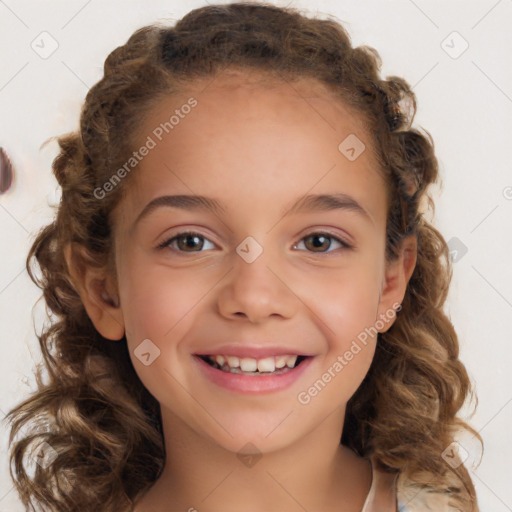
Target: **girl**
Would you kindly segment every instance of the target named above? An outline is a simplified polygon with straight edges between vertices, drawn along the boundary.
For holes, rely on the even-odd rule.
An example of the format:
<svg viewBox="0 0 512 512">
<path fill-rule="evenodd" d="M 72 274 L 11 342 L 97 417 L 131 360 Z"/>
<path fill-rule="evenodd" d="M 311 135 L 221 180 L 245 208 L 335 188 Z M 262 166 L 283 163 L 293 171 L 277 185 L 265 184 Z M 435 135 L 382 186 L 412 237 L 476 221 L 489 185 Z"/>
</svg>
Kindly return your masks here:
<svg viewBox="0 0 512 512">
<path fill-rule="evenodd" d="M 452 274 L 446 241 L 423 216 L 432 201 L 426 191 L 437 180 L 438 168 L 430 135 L 410 127 L 417 107 L 409 83 L 398 77 L 380 78 L 378 52 L 368 47 L 352 47 L 346 31 L 336 21 L 309 18 L 294 9 L 262 3 L 234 3 L 194 9 L 173 27 L 154 25 L 141 28 L 105 59 L 104 76 L 87 94 L 78 132 L 59 137 L 60 152 L 52 167 L 63 192 L 56 219 L 39 233 L 27 258 L 27 269 L 57 320 L 38 337 L 49 377 L 45 384 L 38 371 L 38 392 L 10 411 L 13 478 L 25 507 L 35 502 L 53 511 L 245 511 L 397 512 L 435 510 L 479 511 L 474 487 L 453 440 L 457 429 L 466 429 L 481 441 L 480 435 L 456 415 L 472 389 L 464 366 L 458 358 L 458 338 L 443 308 Z M 34 255 L 43 273 L 37 281 L 29 264 Z M 22 460 L 31 453 L 35 474 L 30 475 Z M 31 424 L 32 433 L 14 441 L 15 435 Z"/>
</svg>

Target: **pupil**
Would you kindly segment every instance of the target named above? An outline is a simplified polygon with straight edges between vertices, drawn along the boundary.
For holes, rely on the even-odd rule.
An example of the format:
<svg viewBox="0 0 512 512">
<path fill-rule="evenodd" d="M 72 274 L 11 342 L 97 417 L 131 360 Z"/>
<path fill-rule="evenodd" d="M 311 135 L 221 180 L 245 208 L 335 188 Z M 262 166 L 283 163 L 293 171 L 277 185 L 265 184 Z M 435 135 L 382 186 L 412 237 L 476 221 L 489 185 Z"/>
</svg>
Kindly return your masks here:
<svg viewBox="0 0 512 512">
<path fill-rule="evenodd" d="M 185 245 L 186 247 L 191 248 L 195 248 L 194 243 L 199 243 L 199 237 L 196 235 L 185 235 L 180 239 L 182 240 L 186 240 Z M 191 240 L 194 240 L 194 242 L 191 242 Z"/>
<path fill-rule="evenodd" d="M 312 236 L 309 238 L 316 241 L 313 244 L 313 246 L 317 248 L 322 247 L 322 245 L 325 245 L 325 241 L 327 241 L 327 237 L 326 237 L 322 235 L 318 236 L 314 235 L 316 236 Z M 323 239 L 324 242 L 317 243 L 317 242 L 319 239 Z M 329 247 L 330 243 L 327 243 L 327 248 Z"/>
</svg>

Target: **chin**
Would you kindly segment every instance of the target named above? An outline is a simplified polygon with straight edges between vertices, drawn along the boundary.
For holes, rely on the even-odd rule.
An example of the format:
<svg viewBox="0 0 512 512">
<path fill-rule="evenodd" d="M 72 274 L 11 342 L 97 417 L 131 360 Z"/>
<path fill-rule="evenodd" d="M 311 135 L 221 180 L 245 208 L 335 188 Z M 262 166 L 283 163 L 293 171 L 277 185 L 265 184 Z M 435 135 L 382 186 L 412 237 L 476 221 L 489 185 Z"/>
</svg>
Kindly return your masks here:
<svg viewBox="0 0 512 512">
<path fill-rule="evenodd" d="M 281 450 L 291 445 L 307 433 L 303 433 L 297 432 L 293 424 L 282 420 L 287 416 L 285 414 L 275 418 L 269 417 L 262 419 L 260 415 L 247 415 L 242 419 L 226 422 L 228 432 L 218 425 L 214 430 L 203 431 L 203 435 L 213 441 L 220 447 L 237 455 L 241 453 L 253 451 L 258 454 L 269 453 Z"/>
</svg>

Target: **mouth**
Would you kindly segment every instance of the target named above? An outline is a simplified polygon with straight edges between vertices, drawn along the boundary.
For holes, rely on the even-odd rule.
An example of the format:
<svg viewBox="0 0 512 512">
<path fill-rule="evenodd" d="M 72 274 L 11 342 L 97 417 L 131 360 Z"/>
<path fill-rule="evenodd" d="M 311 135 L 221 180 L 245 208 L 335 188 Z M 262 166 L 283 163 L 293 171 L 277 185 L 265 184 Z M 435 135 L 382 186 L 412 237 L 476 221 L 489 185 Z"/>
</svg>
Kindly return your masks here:
<svg viewBox="0 0 512 512">
<path fill-rule="evenodd" d="M 298 355 L 284 355 L 272 356 L 258 359 L 246 357 L 240 358 L 236 356 L 226 355 L 198 355 L 198 357 L 204 361 L 210 366 L 215 369 L 223 372 L 257 377 L 258 376 L 278 375 L 290 372 L 302 364 L 305 360 L 310 358 L 310 356 Z"/>
</svg>

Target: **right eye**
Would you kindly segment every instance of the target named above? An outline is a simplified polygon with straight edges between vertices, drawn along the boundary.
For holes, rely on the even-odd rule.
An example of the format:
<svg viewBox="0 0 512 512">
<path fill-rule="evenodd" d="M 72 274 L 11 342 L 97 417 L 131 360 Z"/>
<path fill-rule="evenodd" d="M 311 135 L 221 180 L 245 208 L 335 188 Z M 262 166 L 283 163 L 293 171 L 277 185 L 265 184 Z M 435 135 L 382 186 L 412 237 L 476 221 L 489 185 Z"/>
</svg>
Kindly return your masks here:
<svg viewBox="0 0 512 512">
<path fill-rule="evenodd" d="M 209 240 L 201 234 L 195 232 L 189 231 L 185 231 L 177 234 L 161 243 L 157 248 L 162 249 L 169 247 L 174 251 L 179 252 L 191 253 L 192 252 L 203 252 L 205 251 L 186 250 L 187 248 L 192 249 L 199 247 L 200 250 L 204 244 L 199 243 L 202 240 Z"/>
</svg>

